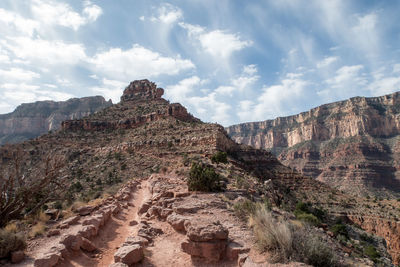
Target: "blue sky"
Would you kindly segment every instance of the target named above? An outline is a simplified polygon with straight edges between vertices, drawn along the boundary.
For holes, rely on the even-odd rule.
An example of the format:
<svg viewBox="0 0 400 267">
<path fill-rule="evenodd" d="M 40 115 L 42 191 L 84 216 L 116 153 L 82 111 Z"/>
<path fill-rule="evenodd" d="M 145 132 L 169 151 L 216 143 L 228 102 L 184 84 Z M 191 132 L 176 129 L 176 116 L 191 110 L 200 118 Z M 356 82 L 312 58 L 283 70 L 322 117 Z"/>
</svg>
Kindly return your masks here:
<svg viewBox="0 0 400 267">
<path fill-rule="evenodd" d="M 236 123 L 269 119 L 298 113 L 319 105 L 356 96 L 377 96 L 400 90 L 400 24 L 398 20 L 400 1 L 302 0 L 249 0 L 245 1 L 209 0 L 151 1 L 147 0 L 91 1 L 73 0 L 69 1 L 41 0 L 1 0 L 0 5 L 0 113 L 10 112 L 21 103 L 48 99 L 57 100 L 94 95 L 102 95 L 116 103 L 125 87 L 131 80 L 147 78 L 166 90 L 165 99 L 185 105 L 191 113 L 208 122 L 218 122 L 225 126 Z"/>
</svg>

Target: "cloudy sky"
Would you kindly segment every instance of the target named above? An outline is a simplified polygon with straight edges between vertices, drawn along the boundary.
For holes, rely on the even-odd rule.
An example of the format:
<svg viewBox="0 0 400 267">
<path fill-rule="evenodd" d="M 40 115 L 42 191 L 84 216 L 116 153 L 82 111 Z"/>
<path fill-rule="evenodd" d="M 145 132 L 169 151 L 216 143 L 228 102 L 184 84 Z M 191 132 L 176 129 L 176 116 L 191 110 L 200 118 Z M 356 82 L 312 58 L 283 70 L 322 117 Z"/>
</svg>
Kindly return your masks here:
<svg viewBox="0 0 400 267">
<path fill-rule="evenodd" d="M 400 90 L 400 24 L 398 20 L 400 1 L 330 0 L 248 0 L 244 1 L 222 0 L 178 0 L 169 2 L 146 0 L 83 1 L 79 0 L 0 0 L 0 113 L 10 112 L 21 103 L 47 99 L 64 100 L 73 97 L 100 95 L 117 102 L 125 86 L 132 80 L 146 78 L 166 89 L 165 98 L 185 105 L 191 113 L 205 121 L 228 125 L 241 122 L 263 120 L 298 113 L 319 105 L 356 96 L 377 96 Z"/>
</svg>

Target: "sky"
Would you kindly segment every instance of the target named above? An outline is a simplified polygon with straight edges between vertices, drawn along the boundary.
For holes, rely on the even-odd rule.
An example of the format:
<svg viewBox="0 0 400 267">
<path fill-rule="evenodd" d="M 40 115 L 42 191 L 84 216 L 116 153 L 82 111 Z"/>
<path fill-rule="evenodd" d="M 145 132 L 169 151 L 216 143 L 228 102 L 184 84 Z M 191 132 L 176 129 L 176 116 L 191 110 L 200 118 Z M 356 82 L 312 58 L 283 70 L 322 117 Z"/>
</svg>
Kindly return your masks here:
<svg viewBox="0 0 400 267">
<path fill-rule="evenodd" d="M 117 104 L 125 87 L 133 80 L 148 79 L 165 89 L 164 98 L 184 105 L 188 111 L 206 122 L 216 122 L 226 126 L 237 123 L 270 119 L 299 113 L 325 103 L 342 100 L 356 96 L 379 96 L 400 90 L 400 1 L 384 0 L 379 1 L 365 0 L 248 0 L 244 1 L 226 0 L 178 0 L 174 1 L 130 0 L 101 1 L 97 0 L 0 0 L 0 113 L 12 112 L 18 104 L 49 99 L 59 101 L 75 97 L 101 95 Z"/>
</svg>

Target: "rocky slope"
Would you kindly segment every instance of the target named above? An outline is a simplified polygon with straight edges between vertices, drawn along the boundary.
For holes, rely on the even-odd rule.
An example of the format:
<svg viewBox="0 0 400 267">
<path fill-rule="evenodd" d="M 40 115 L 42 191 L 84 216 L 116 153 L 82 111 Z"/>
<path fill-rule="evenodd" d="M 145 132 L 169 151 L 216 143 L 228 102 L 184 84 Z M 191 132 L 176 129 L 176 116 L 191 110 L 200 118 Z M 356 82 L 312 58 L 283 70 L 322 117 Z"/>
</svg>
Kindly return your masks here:
<svg viewBox="0 0 400 267">
<path fill-rule="evenodd" d="M 112 105 L 112 101 L 106 101 L 102 96 L 97 96 L 93 97 L 75 98 L 60 102 L 48 101 L 40 101 L 33 103 L 23 104 L 19 106 L 12 112 L 8 114 L 4 114 L 0 115 L 0 145 L 7 143 L 15 143 L 36 137 L 42 134 L 59 129 L 62 121 L 70 119 L 78 119 L 91 114 Z"/>
<path fill-rule="evenodd" d="M 47 173 L 46 163 L 58 159 L 63 163 L 51 182 L 52 188 L 46 187 L 30 201 L 25 210 L 29 210 L 42 203 L 55 208 L 54 201 L 59 200 L 64 208 L 77 200 L 89 201 L 105 194 L 115 194 L 114 189 L 125 183 L 139 189 L 145 186 L 147 191 L 128 192 L 128 196 L 106 198 L 93 210 L 89 208 L 90 217 L 77 217 L 88 232 L 94 227 L 99 228 L 114 206 L 122 205 L 125 211 L 122 217 L 111 217 L 111 230 L 105 234 L 99 234 L 99 238 L 88 235 L 100 250 L 94 254 L 79 254 L 81 249 L 88 248 L 90 244 L 83 245 L 81 235 L 68 238 L 64 236 L 54 238 L 58 244 L 61 240 L 72 254 L 64 253 L 64 248 L 45 246 L 51 251 L 37 253 L 36 247 L 46 244 L 47 239 L 38 244 L 34 238 L 28 251 L 36 259 L 42 259 L 57 263 L 63 260 L 76 266 L 105 266 L 137 252 L 140 259 L 144 258 L 135 242 L 128 252 L 118 231 L 127 232 L 127 219 L 144 220 L 132 229 L 134 237 L 140 236 L 139 232 L 151 235 L 152 244 L 147 250 L 143 265 L 163 266 L 174 263 L 178 265 L 190 255 L 192 260 L 207 260 L 215 261 L 228 260 L 228 266 L 237 266 L 237 255 L 230 259 L 226 252 L 231 243 L 243 243 L 244 254 L 250 246 L 250 253 L 245 255 L 244 260 L 257 261 L 255 244 L 248 241 L 253 238 L 247 229 L 234 220 L 229 204 L 246 199 L 260 202 L 267 201 L 277 208 L 292 210 L 300 200 L 325 210 L 332 222 L 339 218 L 344 221 L 357 224 L 363 228 L 386 239 L 388 251 L 396 264 L 400 259 L 398 217 L 399 203 L 395 202 L 381 206 L 380 201 L 375 202 L 361 198 L 353 198 L 314 179 L 303 176 L 284 166 L 269 152 L 238 144 L 230 139 L 223 127 L 216 124 L 207 124 L 194 117 L 180 104 L 172 104 L 162 98 L 163 91 L 147 80 L 133 81 L 125 90 L 120 102 L 87 117 L 63 122 L 61 130 L 18 144 L 0 147 L 0 168 L 4 174 L 12 174 L 17 166 L 19 173 L 24 173 L 24 181 L 36 180 Z M 213 169 L 224 179 L 220 182 L 226 186 L 225 193 L 209 193 L 199 194 L 188 192 L 186 182 L 192 162 L 199 162 Z M 354 257 L 359 263 L 359 252 L 350 241 L 342 243 L 330 236 L 327 227 L 319 230 L 337 249 L 337 253 L 346 261 Z M 228 152 L 228 163 L 218 163 L 212 162 L 212 157 L 218 151 Z M 66 227 L 60 219 L 52 222 L 51 228 Z M 218 259 L 209 251 L 219 249 Z M 132 193 L 138 202 L 129 203 Z M 206 233 L 204 240 L 195 233 Z M 171 253 L 176 253 L 178 258 L 169 258 Z M 200 265 L 195 262 L 189 262 L 187 266 Z M 130 212 L 139 212 L 140 218 Z M 203 217 L 205 222 L 196 222 Z M 177 216 L 168 219 L 172 213 Z M 187 218 L 193 224 L 185 223 Z M 380 224 L 384 220 L 391 223 Z"/>
<path fill-rule="evenodd" d="M 400 132 L 400 91 L 389 95 L 369 98 L 357 97 L 344 101 L 323 105 L 297 115 L 259 122 L 245 123 L 228 127 L 227 132 L 237 142 L 268 150 L 274 153 L 282 163 L 304 174 L 324 182 L 333 187 L 355 194 L 373 194 L 377 196 L 400 196 L 400 190 L 399 138 Z"/>
</svg>

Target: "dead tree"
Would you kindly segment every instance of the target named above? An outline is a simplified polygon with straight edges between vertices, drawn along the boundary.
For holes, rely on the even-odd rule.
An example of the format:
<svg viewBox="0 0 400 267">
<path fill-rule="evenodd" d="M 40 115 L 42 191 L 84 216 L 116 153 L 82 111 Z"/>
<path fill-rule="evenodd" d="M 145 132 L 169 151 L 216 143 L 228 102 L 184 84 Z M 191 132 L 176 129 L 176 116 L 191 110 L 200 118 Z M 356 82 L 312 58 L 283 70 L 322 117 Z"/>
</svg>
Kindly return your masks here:
<svg viewBox="0 0 400 267">
<path fill-rule="evenodd" d="M 22 166 L 23 158 L 23 152 L 17 151 L 12 154 L 12 165 L 0 170 L 0 227 L 5 226 L 10 220 L 17 219 L 24 215 L 36 212 L 42 206 L 47 202 L 59 199 L 59 195 L 60 189 L 65 189 L 64 182 L 60 177 L 61 170 L 65 163 L 61 157 L 55 157 L 47 156 L 39 166 L 35 166 L 34 171 L 28 173 Z M 25 210 L 29 207 L 29 211 Z"/>
</svg>

